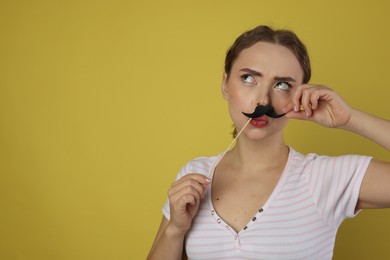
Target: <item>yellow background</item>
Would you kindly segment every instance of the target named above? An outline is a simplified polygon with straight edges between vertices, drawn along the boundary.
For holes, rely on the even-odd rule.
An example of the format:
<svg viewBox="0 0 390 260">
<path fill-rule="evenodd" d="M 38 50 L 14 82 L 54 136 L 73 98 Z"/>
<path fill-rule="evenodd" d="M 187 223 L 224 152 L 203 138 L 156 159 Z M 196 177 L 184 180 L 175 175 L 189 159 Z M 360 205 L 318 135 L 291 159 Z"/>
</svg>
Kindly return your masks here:
<svg viewBox="0 0 390 260">
<path fill-rule="evenodd" d="M 150 247 L 161 218 L 161 208 L 166 198 L 166 192 L 181 166 L 195 156 L 219 154 L 230 143 L 232 127 L 220 89 L 225 51 L 240 33 L 259 24 L 265 24 L 294 30 L 306 44 L 311 55 L 313 70 L 312 83 L 321 83 L 336 89 L 351 105 L 385 118 L 390 118 L 389 47 L 390 4 L 386 1 L 299 1 L 259 1 L 229 1 L 225 0 L 203 1 L 170 0 L 164 1 L 22 1 L 2 0 L 0 4 L 0 259 L 144 259 Z M 337 239 L 334 259 L 389 259 L 390 210 L 368 210 L 343 224 Z M 389 152 L 354 134 L 322 128 L 305 122 L 290 122 L 286 135 L 287 142 L 299 151 L 333 155 L 348 153 L 366 154 L 390 161 Z"/>
</svg>

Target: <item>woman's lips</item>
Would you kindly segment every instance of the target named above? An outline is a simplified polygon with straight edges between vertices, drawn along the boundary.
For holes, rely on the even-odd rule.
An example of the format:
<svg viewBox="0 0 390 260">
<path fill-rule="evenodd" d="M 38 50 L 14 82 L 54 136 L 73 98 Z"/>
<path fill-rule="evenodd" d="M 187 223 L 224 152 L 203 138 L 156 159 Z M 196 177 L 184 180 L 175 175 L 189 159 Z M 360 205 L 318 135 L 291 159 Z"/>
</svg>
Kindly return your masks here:
<svg viewBox="0 0 390 260">
<path fill-rule="evenodd" d="M 268 116 L 264 115 L 263 116 L 255 118 L 253 118 L 250 122 L 251 125 L 255 127 L 265 127 L 268 123 Z"/>
</svg>

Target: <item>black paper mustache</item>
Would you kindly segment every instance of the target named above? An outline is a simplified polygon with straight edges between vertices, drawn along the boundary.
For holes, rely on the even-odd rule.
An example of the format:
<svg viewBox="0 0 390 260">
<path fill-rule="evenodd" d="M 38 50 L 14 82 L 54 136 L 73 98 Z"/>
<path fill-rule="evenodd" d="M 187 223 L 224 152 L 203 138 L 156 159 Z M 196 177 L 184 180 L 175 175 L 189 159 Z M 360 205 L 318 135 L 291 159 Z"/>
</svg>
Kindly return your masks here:
<svg viewBox="0 0 390 260">
<path fill-rule="evenodd" d="M 254 112 L 252 113 L 251 114 L 242 112 L 244 115 L 250 118 L 257 118 L 263 115 L 266 115 L 272 118 L 279 118 L 284 116 L 286 114 L 277 114 L 274 109 L 272 105 L 267 105 L 265 106 L 261 105 L 257 105 Z"/>
</svg>

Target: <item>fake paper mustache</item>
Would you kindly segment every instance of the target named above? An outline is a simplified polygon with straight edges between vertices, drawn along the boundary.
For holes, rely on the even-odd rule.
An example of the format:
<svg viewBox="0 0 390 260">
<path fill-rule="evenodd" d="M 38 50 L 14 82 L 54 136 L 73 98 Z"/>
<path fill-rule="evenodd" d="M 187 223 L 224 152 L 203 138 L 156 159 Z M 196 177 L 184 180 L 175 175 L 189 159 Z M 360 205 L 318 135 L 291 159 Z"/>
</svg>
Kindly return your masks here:
<svg viewBox="0 0 390 260">
<path fill-rule="evenodd" d="M 251 114 L 242 112 L 244 115 L 250 118 L 257 118 L 263 115 L 266 115 L 272 118 L 279 118 L 284 116 L 286 114 L 277 114 L 274 109 L 272 105 L 268 105 L 264 106 L 260 105 L 257 105 L 254 112 L 252 113 Z"/>
</svg>

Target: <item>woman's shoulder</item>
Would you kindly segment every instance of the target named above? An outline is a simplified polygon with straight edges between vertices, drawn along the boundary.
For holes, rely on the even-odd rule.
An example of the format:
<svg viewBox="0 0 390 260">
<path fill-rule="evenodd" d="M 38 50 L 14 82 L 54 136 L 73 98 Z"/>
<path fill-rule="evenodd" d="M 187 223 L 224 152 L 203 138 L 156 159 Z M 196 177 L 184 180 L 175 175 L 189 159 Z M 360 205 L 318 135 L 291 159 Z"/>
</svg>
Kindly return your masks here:
<svg viewBox="0 0 390 260">
<path fill-rule="evenodd" d="M 371 157 L 363 155 L 354 154 L 332 155 L 327 155 L 315 153 L 309 153 L 305 154 L 298 152 L 291 148 L 290 148 L 294 157 L 295 160 L 299 162 L 298 164 L 307 166 L 310 165 L 319 165 L 324 166 L 330 164 L 347 164 L 351 165 L 363 163 L 370 160 Z"/>
<path fill-rule="evenodd" d="M 196 157 L 192 159 L 183 166 L 180 172 L 178 177 L 182 177 L 187 174 L 191 173 L 195 173 L 202 174 L 206 176 L 208 176 L 208 175 L 213 168 L 218 159 L 220 155 L 219 153 L 219 155 L 211 156 L 206 156 Z"/>
<path fill-rule="evenodd" d="M 188 165 L 190 171 L 196 173 L 209 173 L 209 172 L 213 167 L 220 155 L 217 155 L 213 156 L 207 156 L 197 157 L 189 161 L 187 165 Z"/>
</svg>

